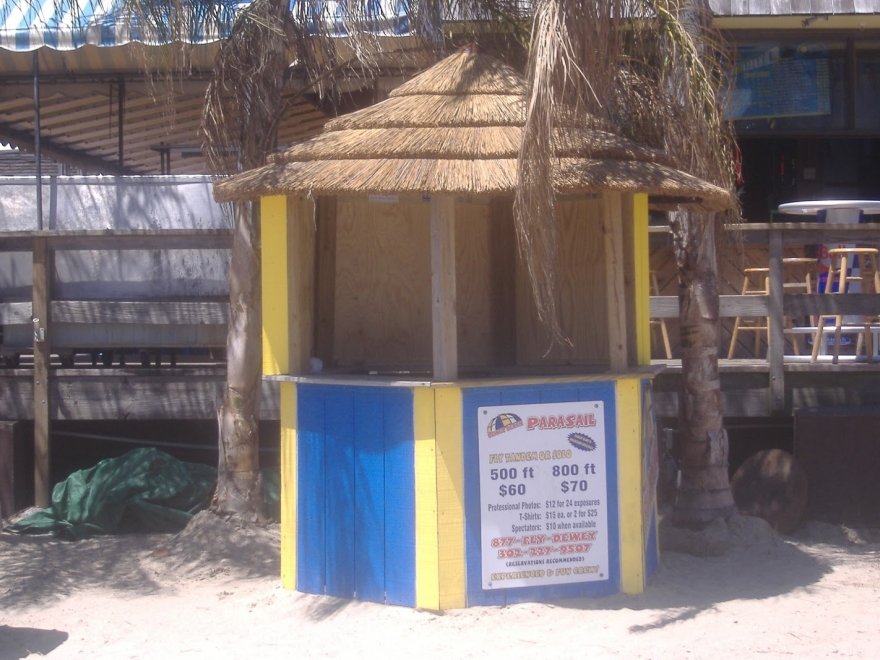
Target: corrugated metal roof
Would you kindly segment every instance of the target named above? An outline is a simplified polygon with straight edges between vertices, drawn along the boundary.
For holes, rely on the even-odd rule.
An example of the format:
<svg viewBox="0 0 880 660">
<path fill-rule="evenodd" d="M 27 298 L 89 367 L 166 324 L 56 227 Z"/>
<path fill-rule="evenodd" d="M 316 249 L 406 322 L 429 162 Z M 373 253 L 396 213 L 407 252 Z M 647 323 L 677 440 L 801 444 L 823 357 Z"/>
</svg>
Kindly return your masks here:
<svg viewBox="0 0 880 660">
<path fill-rule="evenodd" d="M 219 0 L 189 3 L 186 30 L 184 35 L 144 24 L 127 8 L 125 0 L 0 0 L 0 49 L 25 52 L 45 47 L 61 50 L 74 50 L 86 45 L 110 47 L 136 42 L 152 45 L 165 45 L 174 41 L 196 44 L 210 43 L 228 37 L 238 12 L 250 4 L 250 0 Z M 409 0 L 372 0 L 359 8 L 367 15 L 357 23 L 358 29 L 385 36 L 408 35 L 410 28 L 408 17 L 411 4 Z M 345 34 L 352 26 L 346 0 L 290 0 L 290 11 L 315 25 L 322 24 L 336 34 Z M 175 4 L 168 2 L 165 9 L 169 13 L 175 10 Z"/>
<path fill-rule="evenodd" d="M 41 149 L 44 156 L 69 163 L 90 173 L 166 174 L 197 174 L 209 172 L 201 152 L 200 124 L 207 81 L 203 78 L 175 82 L 173 98 L 160 85 L 154 92 L 144 82 L 131 78 L 126 80 L 122 132 L 122 161 L 119 157 L 118 83 L 112 79 L 106 80 L 46 81 L 41 86 Z M 34 149 L 34 109 L 32 84 L 5 81 L 0 87 L 0 141 L 13 143 L 27 152 Z M 300 98 L 293 103 L 279 124 L 279 144 L 286 144 L 308 137 L 320 130 L 326 119 L 325 113 Z"/>
<path fill-rule="evenodd" d="M 40 74 L 40 100 L 41 150 L 44 157 L 71 164 L 85 172 L 141 174 L 199 174 L 208 172 L 201 150 L 200 124 L 208 75 L 222 38 L 228 34 L 237 11 L 248 3 L 238 0 L 221 0 L 212 4 L 212 9 L 193 22 L 185 41 L 191 44 L 184 57 L 189 73 L 184 80 L 178 72 L 174 86 L 150 88 L 143 80 L 147 61 L 169 62 L 181 53 L 179 42 L 172 43 L 168 35 L 147 34 L 124 10 L 124 0 L 0 0 L 0 141 L 15 144 L 25 151 L 34 150 L 34 113 L 33 80 L 35 56 Z M 294 100 L 279 125 L 279 143 L 286 144 L 309 136 L 322 128 L 326 114 L 301 99 Z M 162 48 L 160 58 L 147 58 L 142 44 L 151 49 Z M 124 89 L 122 127 L 119 123 L 119 89 Z"/>
<path fill-rule="evenodd" d="M 871 15 L 880 13 L 880 0 L 709 0 L 710 11 L 717 17 L 731 17 L 804 16 L 831 17 Z"/>
<path fill-rule="evenodd" d="M 124 0 L 3 0 L 0 4 L 0 48 L 18 51 L 30 51 L 44 46 L 59 50 L 72 50 L 88 44 L 99 46 L 119 46 L 135 41 L 154 45 L 168 43 L 172 39 L 161 31 L 151 30 L 140 24 L 126 9 Z M 175 35 L 176 39 L 195 44 L 217 41 L 228 35 L 240 4 L 239 0 L 221 0 L 211 3 L 200 3 L 199 7 L 204 6 L 204 11 L 194 13 L 185 35 Z M 167 3 L 168 12 L 173 10 L 173 3 Z"/>
</svg>

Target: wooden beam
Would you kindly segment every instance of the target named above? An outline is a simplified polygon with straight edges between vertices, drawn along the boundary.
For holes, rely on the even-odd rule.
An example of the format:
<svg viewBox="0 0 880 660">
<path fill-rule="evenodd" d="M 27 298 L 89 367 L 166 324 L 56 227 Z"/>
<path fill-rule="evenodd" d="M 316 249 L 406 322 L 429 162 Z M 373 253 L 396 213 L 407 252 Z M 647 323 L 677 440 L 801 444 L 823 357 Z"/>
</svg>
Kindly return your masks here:
<svg viewBox="0 0 880 660">
<path fill-rule="evenodd" d="M 773 223 L 753 223 L 728 225 L 724 229 L 739 235 L 745 244 L 769 244 L 769 232 L 781 231 L 784 245 L 808 245 L 836 243 L 880 243 L 880 223 L 848 224 L 832 224 L 813 222 L 777 222 Z"/>
<path fill-rule="evenodd" d="M 609 356 L 610 370 L 614 372 L 626 371 L 628 364 L 628 335 L 627 331 L 623 221 L 621 193 L 605 192 L 601 196 L 601 216 L 606 279 L 606 311 L 608 328 Z"/>
<path fill-rule="evenodd" d="M 112 249 L 116 250 L 181 249 L 230 249 L 232 240 L 232 231 L 228 229 L 186 229 L 156 230 L 147 229 L 143 230 L 103 230 L 19 231 L 5 232 L 0 229 L 0 251 L 17 252 L 31 251 L 33 239 L 39 237 L 46 239 L 52 250 L 93 250 Z"/>
<path fill-rule="evenodd" d="M 127 175 L 136 175 L 141 173 L 130 168 L 120 168 L 114 160 L 96 157 L 83 151 L 57 143 L 51 139 L 45 137 L 41 139 L 41 151 L 43 155 L 57 160 L 81 167 L 88 171 L 99 171 L 104 174 Z M 5 142 L 13 142 L 26 151 L 32 151 L 28 146 L 34 144 L 33 132 L 21 130 L 4 123 L 0 123 L 0 138 Z"/>
<path fill-rule="evenodd" d="M 631 195 L 624 195 L 622 199 L 622 211 L 625 248 L 625 276 L 626 310 L 630 332 L 628 339 L 628 353 L 637 365 L 649 365 L 651 360 L 650 307 L 650 255 L 648 237 L 648 196 L 642 193 Z"/>
<path fill-rule="evenodd" d="M 40 507 L 48 507 L 51 487 L 50 478 L 49 397 L 49 370 L 51 331 L 49 315 L 50 281 L 52 270 L 51 252 L 45 238 L 35 238 L 33 249 L 33 287 L 32 291 L 34 340 L 33 345 L 33 404 L 34 426 L 34 505 Z"/>
<path fill-rule="evenodd" d="M 297 374 L 308 373 L 310 369 L 310 358 L 315 355 L 314 340 L 315 316 L 315 294 L 316 226 L 315 205 L 312 199 L 291 196 L 288 200 L 290 222 L 287 249 L 290 256 L 288 263 L 288 272 L 289 282 L 287 307 L 290 315 L 290 356 L 289 373 Z"/>
<path fill-rule="evenodd" d="M 21 468 L 23 463 L 21 435 L 21 423 L 13 421 L 0 421 L 0 519 L 8 518 L 19 509 L 19 506 L 24 505 L 23 494 L 23 483 L 26 477 Z"/>
<path fill-rule="evenodd" d="M 433 377 L 437 380 L 456 380 L 458 376 L 457 318 L 455 263 L 455 197 L 451 195 L 433 195 L 431 201 L 431 269 L 432 315 Z"/>
<path fill-rule="evenodd" d="M 784 316 L 793 317 L 824 315 L 880 315 L 880 294 L 864 293 L 848 293 L 844 296 L 797 293 L 782 295 L 782 307 Z M 720 295 L 720 318 L 730 318 L 738 316 L 760 317 L 770 315 L 769 295 Z M 678 318 L 678 296 L 651 296 L 650 301 L 651 318 Z"/>
<path fill-rule="evenodd" d="M 331 366 L 334 358 L 335 324 L 336 252 L 337 226 L 336 218 L 337 208 L 337 197 L 319 197 L 316 202 L 316 246 L 316 277 L 315 330 L 314 343 L 316 356 L 321 359 L 326 366 Z"/>
<path fill-rule="evenodd" d="M 290 315 L 287 308 L 289 298 L 288 291 L 290 284 L 288 274 L 288 262 L 290 258 L 288 247 L 288 207 L 286 195 L 274 195 L 261 198 L 260 204 L 261 277 L 262 317 L 262 358 L 264 375 L 284 374 L 289 372 L 291 361 L 289 341 L 290 329 Z"/>
<path fill-rule="evenodd" d="M 172 367 L 82 368 L 54 369 L 50 386 L 50 420 L 99 420 L 216 419 L 217 401 L 221 400 L 226 386 L 226 368 L 222 366 L 192 367 Z M 18 420 L 32 419 L 33 384 L 31 369 L 0 369 L 0 408 L 7 417 Z M 275 420 L 279 419 L 278 383 L 262 381 L 261 420 Z"/>
<path fill-rule="evenodd" d="M 229 313 L 229 300 L 222 302 L 194 301 L 170 302 L 166 301 L 78 301 L 66 300 L 50 302 L 52 323 L 101 324 L 105 323 L 122 324 L 168 325 L 222 325 L 228 323 Z"/>
<path fill-rule="evenodd" d="M 768 349 L 770 404 L 770 410 L 774 412 L 781 412 L 785 409 L 784 359 L 784 330 L 783 297 L 784 290 L 783 281 L 783 250 L 781 233 L 773 230 L 770 234 L 769 255 L 769 277 L 768 324 L 769 328 Z"/>
<path fill-rule="evenodd" d="M 49 78 L 45 80 L 41 77 L 41 96 L 52 97 L 60 97 L 69 99 L 90 98 L 97 96 L 109 97 L 109 85 L 121 79 L 125 80 L 127 93 L 131 96 L 142 96 L 151 97 L 156 91 L 165 99 L 169 90 L 161 83 L 153 85 L 144 81 L 143 73 L 135 74 L 108 74 L 104 80 L 99 80 L 94 77 L 90 79 L 67 79 Z M 207 87 L 207 79 L 174 80 L 172 91 L 177 96 L 198 95 L 202 98 Z M 13 101 L 20 97 L 31 95 L 30 80 L 24 80 L 17 84 L 13 81 L 7 81 L 6 85 L 0 86 L 0 102 Z"/>
</svg>

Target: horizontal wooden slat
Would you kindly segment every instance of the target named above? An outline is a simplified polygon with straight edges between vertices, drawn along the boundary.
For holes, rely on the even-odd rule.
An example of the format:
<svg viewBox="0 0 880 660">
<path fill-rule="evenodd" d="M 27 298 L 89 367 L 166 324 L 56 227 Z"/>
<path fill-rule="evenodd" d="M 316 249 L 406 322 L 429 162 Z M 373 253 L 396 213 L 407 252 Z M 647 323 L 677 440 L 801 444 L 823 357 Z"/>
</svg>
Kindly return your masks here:
<svg viewBox="0 0 880 660">
<path fill-rule="evenodd" d="M 179 230 L 153 230 L 107 231 L 94 230 L 82 231 L 8 232 L 0 232 L 0 251 L 19 252 L 31 250 L 34 238 L 38 236 L 47 238 L 50 248 L 57 250 L 83 250 L 106 249 L 131 250 L 158 249 L 227 249 L 231 247 L 232 231 L 227 229 L 181 229 Z"/>
<path fill-rule="evenodd" d="M 53 369 L 50 387 L 50 415 L 53 420 L 122 419 L 215 419 L 217 409 L 222 399 L 226 376 L 224 368 L 168 368 L 164 369 L 142 368 L 122 369 Z M 33 374 L 29 369 L 0 370 L 0 409 L 5 417 L 12 419 L 32 419 Z M 261 420 L 278 419 L 278 383 L 263 382 Z"/>
<path fill-rule="evenodd" d="M 28 301 L 26 302 L 0 302 L 0 325 L 6 326 L 11 325 L 26 324 L 30 325 L 32 318 L 32 303 Z"/>
<path fill-rule="evenodd" d="M 52 323 L 88 324 L 97 323 L 172 325 L 225 325 L 228 321 L 228 303 L 216 301 L 185 301 L 179 302 L 157 301 L 53 301 L 49 304 Z M 0 304 L 0 324 L 5 326 L 14 325 L 30 325 L 32 318 L 32 302 L 8 302 Z"/>
<path fill-rule="evenodd" d="M 177 301 L 53 301 L 50 305 L 52 323 L 81 323 L 156 324 L 222 325 L 227 323 L 229 306 L 227 302 Z"/>
<path fill-rule="evenodd" d="M 801 316 L 821 314 L 826 315 L 863 315 L 880 316 L 880 294 L 847 293 L 846 295 L 798 294 L 784 294 L 783 299 L 783 309 L 786 316 Z M 721 318 L 766 316 L 768 312 L 768 295 L 721 295 L 719 307 Z M 674 296 L 652 296 L 650 300 L 650 313 L 652 318 L 677 318 L 679 313 L 678 297 Z"/>
<path fill-rule="evenodd" d="M 786 294 L 783 298 L 783 308 L 787 316 L 796 316 L 820 314 L 875 315 L 880 315 L 880 295 L 863 293 L 848 293 L 844 295 L 798 294 Z"/>
<path fill-rule="evenodd" d="M 750 316 L 766 316 L 768 307 L 767 296 L 763 295 L 720 295 L 719 300 L 719 313 L 721 317 Z M 679 318 L 679 302 L 677 296 L 651 296 L 650 301 L 650 314 L 652 318 Z"/>
<path fill-rule="evenodd" d="M 838 224 L 799 222 L 790 223 L 753 223 L 730 225 L 725 229 L 739 235 L 744 243 L 768 244 L 770 230 L 782 232 L 783 245 L 800 245 L 842 243 L 857 243 L 880 244 L 880 223 L 848 224 Z"/>
<path fill-rule="evenodd" d="M 213 348 L 225 346 L 229 304 L 225 302 L 170 301 L 134 302 L 108 301 L 53 301 L 50 305 L 51 323 L 48 327 L 48 339 L 54 352 L 67 349 L 160 348 Z M 30 302 L 0 303 L 0 322 L 4 327 L 2 346 L 8 349 L 24 350 L 32 346 L 33 328 Z"/>
<path fill-rule="evenodd" d="M 808 406 L 848 407 L 880 404 L 880 365 L 850 362 L 813 364 L 803 363 L 785 363 L 785 412 Z M 721 360 L 722 408 L 726 417 L 766 417 L 782 411 L 772 411 L 769 405 L 770 393 L 765 361 L 758 372 L 737 363 L 760 362 L 741 360 Z M 678 395 L 681 377 L 680 363 L 662 372 L 654 381 L 654 410 L 659 418 L 676 418 L 678 414 Z"/>
</svg>

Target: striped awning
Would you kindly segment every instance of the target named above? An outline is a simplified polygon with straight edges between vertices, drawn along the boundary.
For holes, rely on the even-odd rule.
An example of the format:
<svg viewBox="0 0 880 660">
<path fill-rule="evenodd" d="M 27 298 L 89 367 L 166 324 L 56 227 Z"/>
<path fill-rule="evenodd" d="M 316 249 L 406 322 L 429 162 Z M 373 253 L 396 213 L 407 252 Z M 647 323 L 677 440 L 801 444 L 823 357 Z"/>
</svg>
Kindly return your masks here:
<svg viewBox="0 0 880 660">
<path fill-rule="evenodd" d="M 116 46 L 137 42 L 156 45 L 173 41 L 169 34 L 148 30 L 137 22 L 126 8 L 126 0 L 1 0 L 0 5 L 0 48 L 16 51 L 30 51 L 44 46 L 59 50 L 72 50 L 88 44 L 98 46 Z M 220 40 L 229 33 L 237 10 L 242 4 L 237 0 L 213 3 L 192 20 L 182 40 L 196 44 Z M 173 3 L 167 3 L 165 11 L 172 11 Z"/>
<path fill-rule="evenodd" d="M 198 45 L 221 40 L 229 34 L 238 11 L 249 4 L 251 0 L 223 0 L 208 2 L 196 0 L 189 5 L 191 20 L 184 36 L 172 35 L 170 30 L 158 30 L 141 25 L 126 6 L 126 0 L 0 0 L 0 49 L 25 52 L 44 47 L 60 50 L 72 50 L 87 45 L 110 47 L 136 42 L 160 46 L 177 40 Z M 409 33 L 408 14 L 411 0 L 368 0 L 366 7 L 369 25 L 359 27 L 376 34 L 399 36 Z M 337 34 L 345 34 L 350 27 L 346 14 L 346 1 L 339 0 L 290 0 L 291 11 L 309 21 L 322 22 Z M 175 3 L 167 2 L 163 11 L 175 11 Z"/>
</svg>

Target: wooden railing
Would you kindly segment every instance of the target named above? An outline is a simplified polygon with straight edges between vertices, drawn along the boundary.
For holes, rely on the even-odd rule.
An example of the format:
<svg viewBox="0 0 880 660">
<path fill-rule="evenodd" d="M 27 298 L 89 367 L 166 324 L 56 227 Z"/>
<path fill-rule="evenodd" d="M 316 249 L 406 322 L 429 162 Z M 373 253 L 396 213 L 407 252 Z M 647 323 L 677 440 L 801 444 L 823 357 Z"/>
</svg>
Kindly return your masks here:
<svg viewBox="0 0 880 660">
<path fill-rule="evenodd" d="M 792 246 L 843 244 L 852 244 L 880 247 L 880 223 L 844 225 L 813 223 L 740 224 L 728 227 L 730 231 L 739 233 L 743 246 L 768 246 L 769 295 L 720 295 L 720 315 L 723 320 L 739 316 L 748 317 L 766 317 L 770 319 L 767 357 L 771 403 L 771 410 L 783 410 L 785 403 L 785 318 L 841 314 L 845 315 L 880 316 L 880 293 L 852 293 L 845 295 L 824 295 L 784 292 L 783 251 Z M 651 297 L 651 317 L 669 319 L 678 317 L 678 297 L 665 295 Z M 832 365 L 820 362 L 815 365 L 816 369 L 833 369 Z M 872 366 L 880 371 L 880 364 Z"/>
<path fill-rule="evenodd" d="M 90 251 L 99 255 L 102 251 L 149 250 L 228 250 L 231 243 L 231 231 L 220 229 L 188 229 L 178 230 L 87 231 L 0 232 L 0 252 L 29 252 L 34 255 L 31 301 L 0 301 L 0 352 L 8 358 L 20 352 L 30 352 L 39 334 L 49 353 L 67 357 L 74 351 L 96 349 L 123 351 L 127 349 L 151 350 L 180 348 L 195 349 L 212 349 L 225 347 L 228 302 L 227 297 L 201 294 L 195 279 L 192 294 L 172 300 L 153 299 L 133 300 L 111 291 L 102 293 L 99 299 L 82 300 L 58 299 L 53 295 L 53 262 L 56 252 L 67 250 Z M 100 282 L 103 289 L 112 289 L 112 283 Z"/>
</svg>

